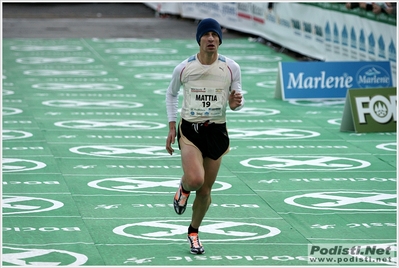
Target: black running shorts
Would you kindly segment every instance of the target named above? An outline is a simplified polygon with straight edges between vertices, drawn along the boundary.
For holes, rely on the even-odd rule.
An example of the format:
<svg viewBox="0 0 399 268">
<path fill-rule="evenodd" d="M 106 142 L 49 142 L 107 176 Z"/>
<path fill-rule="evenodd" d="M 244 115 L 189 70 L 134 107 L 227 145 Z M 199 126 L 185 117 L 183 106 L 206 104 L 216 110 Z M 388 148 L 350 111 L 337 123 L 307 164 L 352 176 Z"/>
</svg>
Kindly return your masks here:
<svg viewBox="0 0 399 268">
<path fill-rule="evenodd" d="M 221 124 L 211 123 L 191 123 L 183 119 L 180 122 L 178 132 L 179 149 L 181 149 L 180 142 L 196 146 L 200 150 L 202 154 L 203 158 L 208 157 L 214 160 L 216 160 L 229 151 L 229 139 L 227 130 L 226 123 Z"/>
</svg>

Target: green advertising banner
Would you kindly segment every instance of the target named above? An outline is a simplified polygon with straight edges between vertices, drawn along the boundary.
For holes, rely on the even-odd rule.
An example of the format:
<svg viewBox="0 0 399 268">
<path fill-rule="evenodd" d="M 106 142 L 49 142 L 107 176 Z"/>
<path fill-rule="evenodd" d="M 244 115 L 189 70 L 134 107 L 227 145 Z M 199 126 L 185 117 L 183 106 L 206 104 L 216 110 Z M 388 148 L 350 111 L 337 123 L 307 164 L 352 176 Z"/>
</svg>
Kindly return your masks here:
<svg viewBox="0 0 399 268">
<path fill-rule="evenodd" d="M 396 132 L 397 110 L 397 98 L 396 87 L 385 88 L 349 89 L 347 92 L 343 115 L 340 130 L 343 131 L 368 132 Z"/>
</svg>

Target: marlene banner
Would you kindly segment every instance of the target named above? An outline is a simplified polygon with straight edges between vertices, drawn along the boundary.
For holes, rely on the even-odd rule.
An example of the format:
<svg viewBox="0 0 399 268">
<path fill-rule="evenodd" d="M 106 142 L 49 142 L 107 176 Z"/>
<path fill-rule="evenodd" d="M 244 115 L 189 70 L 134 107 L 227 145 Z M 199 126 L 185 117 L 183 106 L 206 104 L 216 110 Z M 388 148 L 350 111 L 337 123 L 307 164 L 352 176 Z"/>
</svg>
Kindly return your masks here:
<svg viewBox="0 0 399 268">
<path fill-rule="evenodd" d="M 390 65 L 389 61 L 385 61 L 367 62 L 363 61 L 359 62 L 335 62 L 280 62 L 279 65 L 275 93 L 275 98 L 282 98 L 283 100 L 294 99 L 300 99 L 304 100 L 315 99 L 344 99 L 349 88 L 379 88 L 392 87 L 392 78 Z"/>
</svg>

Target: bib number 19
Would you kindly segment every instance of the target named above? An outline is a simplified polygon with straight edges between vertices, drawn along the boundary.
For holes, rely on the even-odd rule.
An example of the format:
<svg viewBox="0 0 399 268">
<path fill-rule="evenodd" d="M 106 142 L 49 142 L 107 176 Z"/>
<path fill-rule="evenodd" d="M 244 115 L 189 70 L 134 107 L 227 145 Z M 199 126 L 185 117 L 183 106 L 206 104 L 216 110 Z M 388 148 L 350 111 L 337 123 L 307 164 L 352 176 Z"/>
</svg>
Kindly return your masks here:
<svg viewBox="0 0 399 268">
<path fill-rule="evenodd" d="M 205 102 L 202 102 L 203 107 L 210 107 L 211 103 L 212 102 L 206 101 L 208 102 L 203 101 Z"/>
</svg>

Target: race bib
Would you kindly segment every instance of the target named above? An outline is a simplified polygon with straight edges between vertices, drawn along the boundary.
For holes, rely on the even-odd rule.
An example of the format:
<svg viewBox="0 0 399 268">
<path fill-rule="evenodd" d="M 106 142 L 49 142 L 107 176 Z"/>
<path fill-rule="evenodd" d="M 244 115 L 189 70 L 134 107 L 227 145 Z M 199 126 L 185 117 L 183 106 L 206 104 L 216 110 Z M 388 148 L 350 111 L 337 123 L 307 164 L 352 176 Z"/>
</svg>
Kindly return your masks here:
<svg viewBox="0 0 399 268">
<path fill-rule="evenodd" d="M 223 89 L 208 88 L 202 87 L 200 88 L 190 88 L 190 112 L 192 115 L 209 116 L 222 116 L 223 100 Z"/>
</svg>

